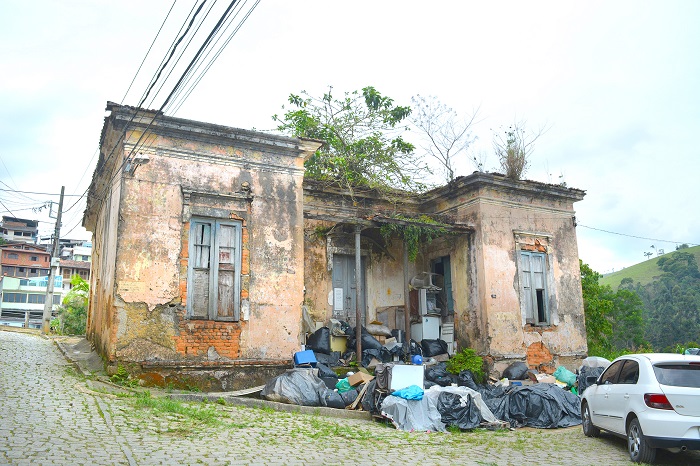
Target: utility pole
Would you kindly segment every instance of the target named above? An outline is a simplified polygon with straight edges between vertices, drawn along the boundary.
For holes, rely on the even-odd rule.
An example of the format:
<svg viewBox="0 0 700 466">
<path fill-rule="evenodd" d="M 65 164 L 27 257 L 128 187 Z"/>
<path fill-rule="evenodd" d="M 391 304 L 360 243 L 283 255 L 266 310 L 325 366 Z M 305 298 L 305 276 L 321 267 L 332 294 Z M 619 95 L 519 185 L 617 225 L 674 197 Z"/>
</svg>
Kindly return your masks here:
<svg viewBox="0 0 700 466">
<path fill-rule="evenodd" d="M 60 259 L 59 258 L 59 243 L 63 202 L 64 198 L 64 192 L 65 186 L 62 186 L 61 191 L 57 215 L 51 258 L 51 265 L 48 280 L 42 320 L 42 333 L 46 335 L 49 333 L 52 314 L 53 298 L 54 285 L 56 274 Z"/>
</svg>

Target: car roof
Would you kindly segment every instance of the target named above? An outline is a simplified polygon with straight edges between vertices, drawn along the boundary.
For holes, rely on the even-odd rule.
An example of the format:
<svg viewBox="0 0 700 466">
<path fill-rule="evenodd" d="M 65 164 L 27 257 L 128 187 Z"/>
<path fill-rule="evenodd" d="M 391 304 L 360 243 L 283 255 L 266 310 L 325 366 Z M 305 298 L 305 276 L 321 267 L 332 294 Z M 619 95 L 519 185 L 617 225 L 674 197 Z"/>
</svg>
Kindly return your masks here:
<svg viewBox="0 0 700 466">
<path fill-rule="evenodd" d="M 625 359 L 630 358 L 641 359 L 645 359 L 649 360 L 651 364 L 674 362 L 693 362 L 700 363 L 700 355 L 687 355 L 672 353 L 643 353 L 639 354 L 631 354 L 622 356 L 616 359 Z"/>
</svg>

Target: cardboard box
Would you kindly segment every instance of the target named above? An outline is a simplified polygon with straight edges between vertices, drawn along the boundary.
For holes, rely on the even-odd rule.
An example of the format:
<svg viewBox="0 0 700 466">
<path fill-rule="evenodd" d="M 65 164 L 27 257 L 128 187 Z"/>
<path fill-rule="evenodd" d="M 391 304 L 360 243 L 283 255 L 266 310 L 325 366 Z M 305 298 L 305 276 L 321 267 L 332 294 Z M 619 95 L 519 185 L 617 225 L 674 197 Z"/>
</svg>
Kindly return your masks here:
<svg viewBox="0 0 700 466">
<path fill-rule="evenodd" d="M 357 372 L 352 375 L 348 377 L 348 381 L 351 386 L 355 386 L 371 381 L 374 377 L 374 376 L 367 374 L 363 372 Z"/>
</svg>

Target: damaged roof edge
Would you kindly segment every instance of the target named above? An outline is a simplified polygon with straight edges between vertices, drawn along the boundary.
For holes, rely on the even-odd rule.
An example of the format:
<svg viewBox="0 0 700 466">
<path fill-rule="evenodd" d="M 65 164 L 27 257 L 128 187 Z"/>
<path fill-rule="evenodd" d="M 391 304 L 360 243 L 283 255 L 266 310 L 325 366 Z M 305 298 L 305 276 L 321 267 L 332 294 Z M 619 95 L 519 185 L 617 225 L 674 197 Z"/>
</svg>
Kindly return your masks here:
<svg viewBox="0 0 700 466">
<path fill-rule="evenodd" d="M 216 140 L 220 142 L 231 141 L 258 146 L 273 146 L 277 151 L 293 152 L 306 158 L 310 157 L 324 142 L 306 138 L 292 138 L 285 136 L 210 123 L 164 115 L 158 111 L 127 106 L 122 106 L 113 102 L 108 102 L 106 109 L 112 113 L 108 118 L 112 118 L 116 121 L 128 121 L 127 125 L 137 127 L 146 127 L 150 125 L 149 132 L 171 134 L 189 139 L 198 139 L 208 143 Z"/>
<path fill-rule="evenodd" d="M 512 180 L 501 174 L 497 173 L 473 172 L 471 175 L 457 177 L 453 182 L 434 189 L 422 194 L 424 201 L 434 200 L 440 198 L 448 198 L 460 195 L 467 191 L 474 190 L 479 188 L 488 186 L 505 191 L 516 191 L 522 193 L 535 192 L 541 195 L 557 198 L 564 198 L 572 200 L 574 202 L 582 200 L 586 196 L 586 191 L 574 188 L 528 180 Z"/>
</svg>

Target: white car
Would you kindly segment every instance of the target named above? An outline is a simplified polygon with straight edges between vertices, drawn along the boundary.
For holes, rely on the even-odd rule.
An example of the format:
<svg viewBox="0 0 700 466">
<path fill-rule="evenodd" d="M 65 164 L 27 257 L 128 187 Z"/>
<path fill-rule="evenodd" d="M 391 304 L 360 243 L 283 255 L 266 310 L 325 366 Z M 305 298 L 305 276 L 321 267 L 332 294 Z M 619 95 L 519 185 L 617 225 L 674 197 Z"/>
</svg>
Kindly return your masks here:
<svg viewBox="0 0 700 466">
<path fill-rule="evenodd" d="M 673 354 L 650 353 L 626 355 L 618 358 L 596 379 L 592 377 L 586 381 L 591 385 L 583 392 L 581 405 L 583 431 L 586 436 L 595 437 L 603 430 L 627 438 L 631 461 L 650 463 L 654 461 L 657 448 L 667 448 L 673 451 L 700 450 L 700 356 Z"/>
</svg>

